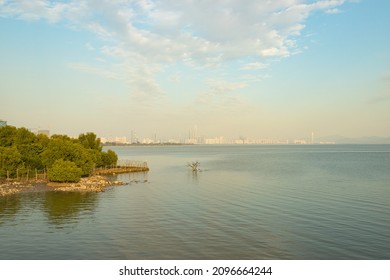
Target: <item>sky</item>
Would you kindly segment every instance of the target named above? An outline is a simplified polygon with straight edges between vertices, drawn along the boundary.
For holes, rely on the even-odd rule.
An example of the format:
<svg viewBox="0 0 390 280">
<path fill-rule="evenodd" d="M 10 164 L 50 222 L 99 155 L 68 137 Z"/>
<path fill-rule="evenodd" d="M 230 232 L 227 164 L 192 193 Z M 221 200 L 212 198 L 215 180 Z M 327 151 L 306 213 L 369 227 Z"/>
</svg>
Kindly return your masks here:
<svg viewBox="0 0 390 280">
<path fill-rule="evenodd" d="M 71 0 L 67 1 L 23 0 L 16 1 L 0 0 L 0 119 L 5 120 L 11 125 L 33 129 L 49 129 L 51 133 L 74 135 L 91 131 L 101 137 L 130 136 L 132 130 L 140 137 L 158 137 L 175 138 L 184 137 L 196 127 L 198 136 L 235 138 L 242 137 L 284 139 L 309 137 L 313 131 L 316 136 L 341 135 L 348 137 L 377 136 L 390 138 L 390 0 L 198 0 L 137 0 Z"/>
</svg>

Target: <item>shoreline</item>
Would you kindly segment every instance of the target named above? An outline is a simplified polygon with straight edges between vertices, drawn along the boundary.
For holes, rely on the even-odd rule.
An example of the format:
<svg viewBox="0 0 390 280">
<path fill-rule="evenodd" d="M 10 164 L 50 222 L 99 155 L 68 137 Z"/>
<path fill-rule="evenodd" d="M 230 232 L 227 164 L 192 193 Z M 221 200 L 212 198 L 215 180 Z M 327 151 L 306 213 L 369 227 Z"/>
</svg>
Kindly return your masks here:
<svg viewBox="0 0 390 280">
<path fill-rule="evenodd" d="M 0 181 L 0 198 L 21 193 L 35 191 L 43 191 L 66 192 L 104 192 L 108 188 L 114 186 L 124 185 L 128 184 L 121 181 L 113 181 L 109 180 L 106 176 L 97 175 L 93 175 L 88 177 L 82 178 L 79 182 L 75 183 L 64 183 L 52 182 L 45 180 L 34 180 L 21 182 L 21 181 L 12 180 L 8 180 Z"/>
<path fill-rule="evenodd" d="M 108 179 L 109 176 L 118 174 L 140 172 L 148 172 L 149 169 L 146 163 L 141 166 L 119 166 L 107 168 L 96 169 L 93 174 L 87 177 L 81 178 L 79 182 L 52 182 L 47 179 L 43 179 L 39 180 L 33 179 L 25 181 L 14 179 L 6 179 L 0 180 L 0 198 L 3 197 L 20 193 L 34 191 L 45 191 L 68 192 L 103 192 L 109 187 L 121 185 L 126 185 L 129 184 L 121 181 L 111 180 Z"/>
</svg>

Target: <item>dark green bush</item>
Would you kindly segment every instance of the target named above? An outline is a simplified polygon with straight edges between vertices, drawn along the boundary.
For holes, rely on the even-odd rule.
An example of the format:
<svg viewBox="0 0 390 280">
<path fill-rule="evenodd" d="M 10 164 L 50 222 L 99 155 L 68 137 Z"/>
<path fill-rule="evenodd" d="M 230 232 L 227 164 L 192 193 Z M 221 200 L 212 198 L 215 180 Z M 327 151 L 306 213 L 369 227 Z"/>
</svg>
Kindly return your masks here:
<svg viewBox="0 0 390 280">
<path fill-rule="evenodd" d="M 48 169 L 48 177 L 50 181 L 57 182 L 79 182 L 82 174 L 82 169 L 78 167 L 77 166 L 74 162 L 68 161 L 61 159 L 55 161 L 51 168 Z"/>
<path fill-rule="evenodd" d="M 102 165 L 105 166 L 116 165 L 118 160 L 118 156 L 117 155 L 114 151 L 110 150 L 106 151 L 108 152 L 102 152 L 101 155 Z"/>
</svg>

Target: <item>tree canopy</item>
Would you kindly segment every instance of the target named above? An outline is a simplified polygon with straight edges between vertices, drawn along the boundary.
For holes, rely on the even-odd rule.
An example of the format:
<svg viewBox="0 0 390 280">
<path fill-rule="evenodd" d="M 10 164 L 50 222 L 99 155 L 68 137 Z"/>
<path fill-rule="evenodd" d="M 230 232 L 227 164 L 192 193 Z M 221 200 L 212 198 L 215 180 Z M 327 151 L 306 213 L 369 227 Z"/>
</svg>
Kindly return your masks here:
<svg viewBox="0 0 390 280">
<path fill-rule="evenodd" d="M 36 135 L 25 128 L 16 128 L 12 126 L 0 127 L 0 178 L 11 177 L 15 177 L 18 170 L 44 170 L 56 170 L 56 172 L 62 168 L 75 171 L 76 176 L 80 170 L 82 176 L 86 176 L 90 175 L 94 167 L 113 165 L 117 163 L 118 158 L 115 152 L 111 150 L 102 151 L 102 146 L 100 140 L 94 133 L 90 132 L 84 134 L 80 134 L 77 139 L 73 139 L 66 135 L 54 135 L 50 138 L 44 135 Z"/>
<path fill-rule="evenodd" d="M 73 162 L 61 159 L 55 161 L 51 168 L 48 169 L 48 177 L 50 181 L 59 182 L 79 182 L 82 174 L 82 169 L 80 168 Z"/>
</svg>

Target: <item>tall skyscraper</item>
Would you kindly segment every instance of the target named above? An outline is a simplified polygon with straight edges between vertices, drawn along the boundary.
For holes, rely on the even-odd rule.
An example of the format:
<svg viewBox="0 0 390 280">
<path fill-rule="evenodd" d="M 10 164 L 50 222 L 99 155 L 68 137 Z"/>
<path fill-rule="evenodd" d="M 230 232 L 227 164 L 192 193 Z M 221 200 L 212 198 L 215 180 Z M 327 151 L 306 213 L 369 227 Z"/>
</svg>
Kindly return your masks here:
<svg viewBox="0 0 390 280">
<path fill-rule="evenodd" d="M 132 130 L 131 132 L 130 143 L 131 144 L 135 144 L 139 142 L 137 136 L 136 132 Z"/>
</svg>

